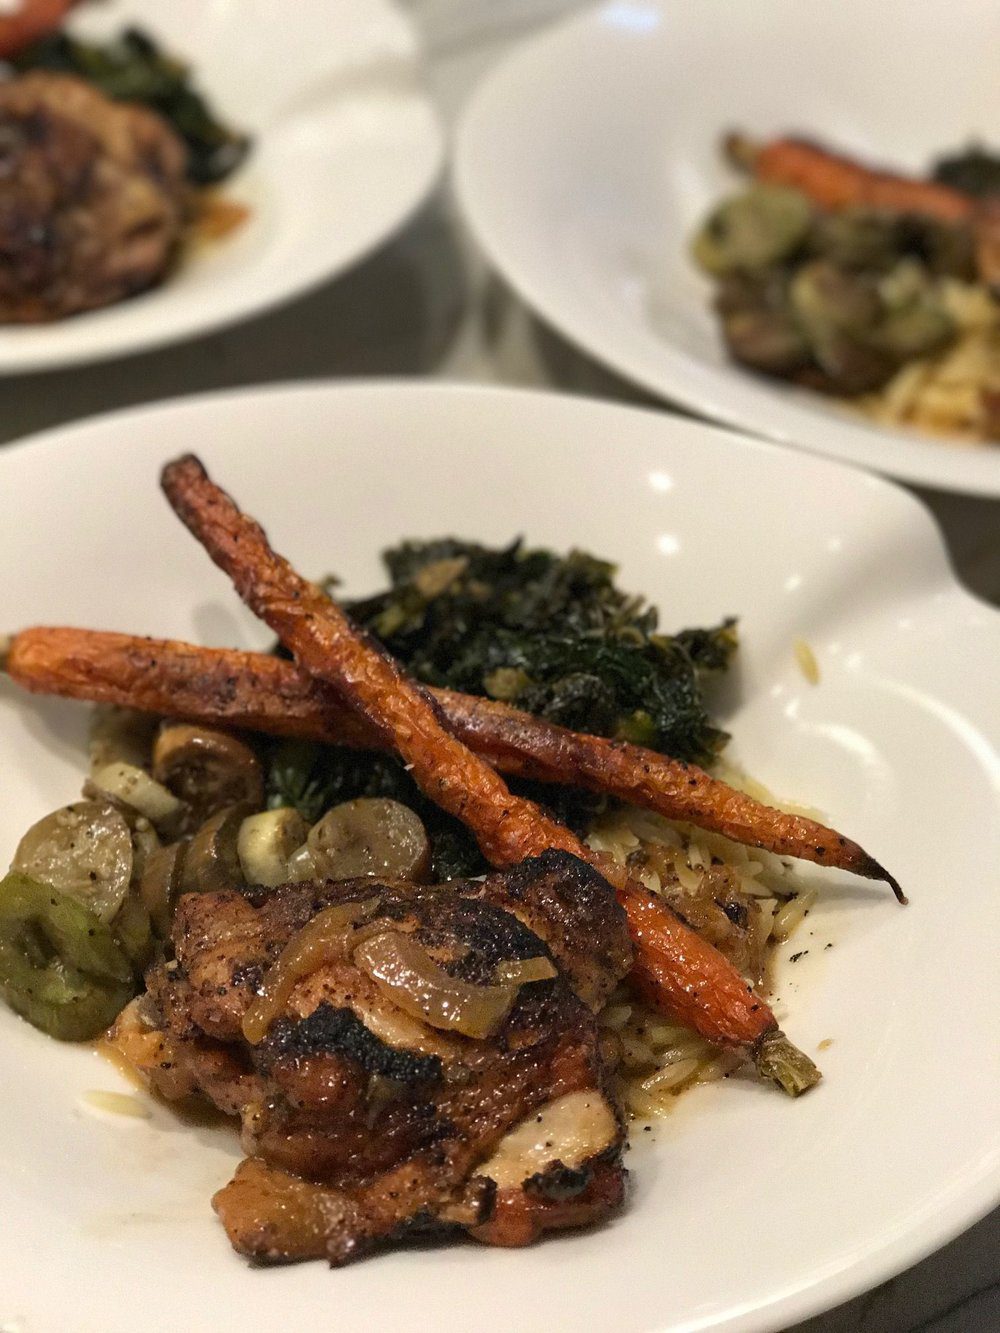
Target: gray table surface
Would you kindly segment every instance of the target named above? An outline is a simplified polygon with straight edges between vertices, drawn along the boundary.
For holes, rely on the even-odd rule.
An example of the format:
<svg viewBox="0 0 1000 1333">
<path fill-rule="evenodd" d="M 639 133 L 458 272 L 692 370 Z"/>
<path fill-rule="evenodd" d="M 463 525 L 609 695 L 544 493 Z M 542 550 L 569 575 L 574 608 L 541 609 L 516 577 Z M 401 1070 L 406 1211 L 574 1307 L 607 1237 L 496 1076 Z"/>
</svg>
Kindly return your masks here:
<svg viewBox="0 0 1000 1333">
<path fill-rule="evenodd" d="M 581 355 L 531 315 L 482 261 L 462 227 L 445 184 L 394 239 L 353 272 L 284 308 L 235 328 L 184 344 L 118 362 L 0 380 L 0 443 L 58 424 L 119 407 L 229 386 L 330 377 L 408 375 L 550 387 L 641 404 L 652 400 Z M 795 1333 L 952 1333 L 1000 1328 L 1000 1210 L 928 1260 L 864 1296 L 801 1326 Z M 477 78 L 512 45 L 548 21 L 580 5 L 566 0 L 403 0 L 424 33 L 430 87 L 447 126 L 451 124 Z M 1000 606 L 1000 503 L 918 489 L 943 530 L 957 574 L 971 590 Z"/>
</svg>

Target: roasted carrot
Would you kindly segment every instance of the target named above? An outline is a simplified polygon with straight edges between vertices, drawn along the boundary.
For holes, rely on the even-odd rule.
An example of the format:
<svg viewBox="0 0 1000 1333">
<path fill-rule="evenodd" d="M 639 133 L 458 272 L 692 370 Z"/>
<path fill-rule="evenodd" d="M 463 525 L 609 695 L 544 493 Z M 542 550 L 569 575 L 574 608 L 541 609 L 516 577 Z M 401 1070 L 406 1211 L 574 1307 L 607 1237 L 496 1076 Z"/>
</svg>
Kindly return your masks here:
<svg viewBox="0 0 1000 1333">
<path fill-rule="evenodd" d="M 0 58 L 9 59 L 36 41 L 60 27 L 69 11 L 80 0 L 22 0 L 18 7 L 0 17 Z"/>
<path fill-rule="evenodd" d="M 975 201 L 969 196 L 947 186 L 871 168 L 805 139 L 786 137 L 756 145 L 744 135 L 734 133 L 725 138 L 725 151 L 730 159 L 764 182 L 791 187 L 804 193 L 821 208 L 833 210 L 856 206 L 927 215 L 951 222 L 970 222 L 976 210 Z"/>
<path fill-rule="evenodd" d="M 726 154 L 735 164 L 752 172 L 760 181 L 791 187 L 808 196 L 819 208 L 833 211 L 854 207 L 924 215 L 952 224 L 968 224 L 973 235 L 976 269 L 980 280 L 995 289 L 1000 287 L 1000 207 L 995 200 L 980 200 L 938 182 L 917 179 L 869 167 L 801 138 L 781 138 L 759 145 L 739 133 L 732 133 L 723 141 Z"/>
<path fill-rule="evenodd" d="M 11 677 L 28 690 L 125 706 L 211 725 L 223 725 L 368 749 L 384 745 L 384 737 L 345 707 L 331 690 L 292 663 L 266 654 L 209 648 L 107 632 L 39 627 L 16 634 L 8 647 L 6 668 Z M 450 732 L 502 773 L 599 792 L 724 835 L 737 842 L 888 882 L 901 902 L 905 900 L 895 879 L 856 843 L 816 821 L 776 810 L 691 765 L 630 744 L 574 733 L 498 702 L 444 690 L 429 690 Z"/>
<path fill-rule="evenodd" d="M 773 1015 L 724 957 L 607 857 L 595 853 L 533 803 L 513 795 L 496 772 L 446 730 L 435 701 L 369 639 L 353 627 L 341 609 L 272 550 L 261 527 L 238 509 L 230 497 L 210 480 L 200 462 L 190 454 L 164 467 L 161 484 L 175 512 L 230 578 L 244 602 L 271 627 L 305 670 L 334 689 L 341 699 L 410 765 L 411 775 L 427 796 L 469 826 L 488 860 L 498 866 L 513 864 L 553 846 L 593 863 L 616 888 L 637 945 L 637 979 L 653 1002 L 715 1043 L 747 1047 L 761 1071 L 794 1095 L 818 1081 L 819 1071 L 781 1035 Z"/>
</svg>

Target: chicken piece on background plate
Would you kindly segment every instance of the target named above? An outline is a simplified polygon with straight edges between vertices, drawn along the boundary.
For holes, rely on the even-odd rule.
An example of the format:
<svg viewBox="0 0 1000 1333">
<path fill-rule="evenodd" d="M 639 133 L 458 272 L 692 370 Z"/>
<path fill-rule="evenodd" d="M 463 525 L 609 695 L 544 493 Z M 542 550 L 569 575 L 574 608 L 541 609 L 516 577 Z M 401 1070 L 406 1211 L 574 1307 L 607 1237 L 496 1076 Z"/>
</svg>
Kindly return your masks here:
<svg viewBox="0 0 1000 1333">
<path fill-rule="evenodd" d="M 158 114 L 138 104 L 113 102 L 85 81 L 72 76 L 38 71 L 0 82 L 0 323 L 43 322 L 108 305 L 152 287 L 164 277 L 176 255 L 188 208 L 187 151 L 180 138 Z"/>
</svg>

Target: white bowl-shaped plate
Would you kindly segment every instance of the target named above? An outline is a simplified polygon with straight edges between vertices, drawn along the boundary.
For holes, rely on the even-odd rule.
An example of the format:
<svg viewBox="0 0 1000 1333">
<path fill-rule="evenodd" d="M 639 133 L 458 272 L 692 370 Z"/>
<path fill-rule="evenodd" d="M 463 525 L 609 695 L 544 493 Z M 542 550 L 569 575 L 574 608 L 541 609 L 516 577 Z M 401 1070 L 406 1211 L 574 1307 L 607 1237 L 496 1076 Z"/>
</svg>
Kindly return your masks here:
<svg viewBox="0 0 1000 1333">
<path fill-rule="evenodd" d="M 711 204 L 740 183 L 719 156 L 720 136 L 736 126 L 756 136 L 798 131 L 903 169 L 925 169 L 932 156 L 978 138 L 999 147 L 1000 83 L 984 54 L 1000 43 L 1000 9 L 990 0 L 920 0 L 887 0 L 874 7 L 865 0 L 725 0 L 630 0 L 606 3 L 529 41 L 488 76 L 468 106 L 457 137 L 455 176 L 464 213 L 491 259 L 524 299 L 577 346 L 651 392 L 710 417 L 772 439 L 934 487 L 1000 497 L 1000 448 L 943 441 L 877 427 L 816 395 L 754 375 L 728 362 L 710 306 L 712 289 L 689 259 L 690 235 Z"/>
<path fill-rule="evenodd" d="M 12 374 L 128 355 L 232 324 L 289 299 L 346 270 L 387 238 L 424 199 L 440 174 L 444 141 L 435 113 L 422 88 L 418 42 L 412 24 L 390 0 L 266 0 L 113 0 L 84 10 L 73 20 L 74 31 L 105 38 L 132 24 L 146 30 L 193 67 L 196 84 L 224 120 L 251 133 L 255 142 L 245 164 L 222 185 L 226 196 L 249 206 L 249 220 L 227 238 L 194 246 L 163 285 L 125 302 L 48 325 L 0 327 L 0 373 Z"/>
<path fill-rule="evenodd" d="M 816 870 L 823 899 L 787 949 L 809 954 L 778 972 L 787 1031 L 823 1063 L 826 1081 L 800 1103 L 743 1080 L 696 1089 L 655 1132 L 634 1134 L 629 1206 L 604 1228 L 512 1253 L 463 1244 L 390 1253 L 333 1273 L 320 1264 L 255 1272 L 232 1253 L 208 1203 L 240 1155 L 231 1135 L 183 1124 L 157 1104 L 146 1121 L 88 1114 L 78 1100 L 87 1089 L 127 1087 L 93 1051 L 61 1046 L 0 1011 L 0 1190 L 5 1216 L 0 1325 L 32 1333 L 131 1333 L 139 1316 L 146 1333 L 243 1330 L 248 1309 L 268 1328 L 366 1330 L 403 1324 L 417 1333 L 555 1330 L 773 1329 L 849 1297 L 938 1247 L 991 1207 L 1000 1186 L 995 958 L 999 926 L 996 728 L 1000 617 L 956 586 L 935 527 L 914 499 L 870 475 L 700 425 L 606 404 L 487 388 L 379 384 L 229 394 L 97 419 L 0 454 L 0 548 L 4 627 L 43 622 L 110 627 L 225 644 L 263 645 L 269 638 L 170 512 L 156 485 L 162 462 L 193 447 L 303 572 L 339 572 L 353 593 L 379 584 L 378 550 L 402 537 L 455 533 L 497 544 L 523 532 L 534 544 L 591 549 L 620 561 L 622 586 L 649 594 L 668 628 L 740 613 L 743 663 L 726 714 L 736 756 L 774 790 L 818 806 L 898 873 L 913 902 L 903 910 L 883 887 Z M 0 688 L 0 750 L 5 758 L 0 847 L 7 856 L 29 823 L 80 789 L 86 708 L 28 697 L 8 683 Z M 794 662 L 797 637 L 813 646 L 822 680 L 811 686 Z"/>
</svg>

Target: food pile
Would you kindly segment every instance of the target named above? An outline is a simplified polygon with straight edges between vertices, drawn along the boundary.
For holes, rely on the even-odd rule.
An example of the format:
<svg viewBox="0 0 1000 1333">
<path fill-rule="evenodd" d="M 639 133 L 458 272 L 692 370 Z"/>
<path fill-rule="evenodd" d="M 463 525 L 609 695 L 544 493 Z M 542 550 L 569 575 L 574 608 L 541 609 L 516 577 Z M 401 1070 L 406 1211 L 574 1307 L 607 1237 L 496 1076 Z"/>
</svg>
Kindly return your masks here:
<svg viewBox="0 0 1000 1333">
<path fill-rule="evenodd" d="M 624 1200 L 626 1114 L 649 1115 L 711 1059 L 718 1073 L 741 1069 L 798 1096 L 816 1084 L 820 1071 L 782 1033 L 765 996 L 767 943 L 795 903 L 780 871 L 791 856 L 899 885 L 862 847 L 811 818 L 778 810 L 669 752 L 711 758 L 725 738 L 710 722 L 702 693 L 706 675 L 725 669 L 736 645 L 733 624 L 664 636 L 645 601 L 619 592 L 610 566 L 591 557 L 446 541 L 403 545 L 388 554 L 392 587 L 345 610 L 273 551 L 262 531 L 189 455 L 165 467 L 162 482 L 170 505 L 280 641 L 284 654 L 249 653 L 91 630 L 40 627 L 19 632 L 6 647 L 6 672 L 24 688 L 98 703 L 84 798 L 44 818 L 23 836 L 0 890 L 0 989 L 11 1008 L 51 1035 L 74 1040 L 102 1033 L 164 1099 L 202 1098 L 238 1121 L 247 1159 L 213 1202 L 235 1248 L 259 1262 L 325 1257 L 336 1265 L 417 1235 L 462 1231 L 487 1244 L 524 1245 L 548 1231 L 598 1221 Z"/>
<path fill-rule="evenodd" d="M 0 58 L 6 62 L 6 78 L 0 77 L 0 323 L 41 323 L 112 304 L 155 286 L 171 271 L 186 240 L 208 209 L 204 188 L 224 180 L 244 159 L 250 140 L 220 123 L 191 83 L 189 70 L 144 34 L 130 29 L 105 46 L 80 41 L 58 30 L 41 35 L 0 18 Z M 243 211 L 214 205 L 218 235 L 241 219 Z"/>
<path fill-rule="evenodd" d="M 716 283 L 714 303 L 727 349 L 735 360 L 755 370 L 850 400 L 882 421 L 987 441 L 1000 439 L 1000 307 L 993 296 L 1000 278 L 1000 162 L 978 149 L 941 161 L 925 182 L 873 170 L 804 140 L 781 139 L 762 145 L 732 134 L 725 143 L 728 159 L 754 176 L 753 185 L 714 208 L 692 241 L 695 261 Z"/>
</svg>

